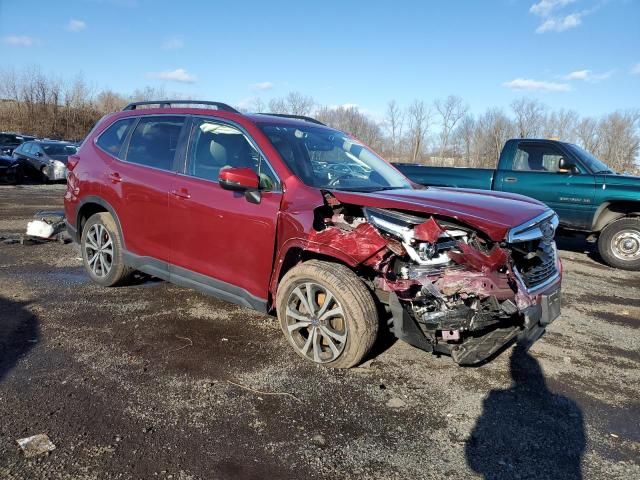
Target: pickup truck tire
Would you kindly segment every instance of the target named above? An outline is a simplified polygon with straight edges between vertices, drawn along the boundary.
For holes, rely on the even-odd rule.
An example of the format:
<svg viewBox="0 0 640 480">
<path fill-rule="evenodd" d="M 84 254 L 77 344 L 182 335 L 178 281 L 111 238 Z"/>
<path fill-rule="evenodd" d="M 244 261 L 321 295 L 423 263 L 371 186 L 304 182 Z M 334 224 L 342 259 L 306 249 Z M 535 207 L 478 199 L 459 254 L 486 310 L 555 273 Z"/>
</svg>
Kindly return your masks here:
<svg viewBox="0 0 640 480">
<path fill-rule="evenodd" d="M 134 271 L 124 264 L 122 242 L 119 232 L 114 219 L 110 213 L 102 212 L 93 215 L 89 218 L 83 228 L 80 242 L 83 261 L 85 269 L 92 280 L 102 286 L 109 287 L 121 285 L 127 282 Z"/>
<path fill-rule="evenodd" d="M 283 333 L 298 354 L 306 359 L 324 366 L 336 368 L 350 368 L 360 363 L 371 349 L 377 337 L 379 325 L 378 313 L 375 302 L 370 292 L 357 275 L 344 265 L 311 259 L 289 270 L 282 279 L 278 288 L 276 301 L 277 311 Z"/>
<path fill-rule="evenodd" d="M 598 240 L 598 249 L 601 256 L 608 265 L 618 268 L 628 270 L 640 270 L 640 218 L 632 218 L 628 217 L 617 220 L 606 226 L 602 232 Z"/>
</svg>

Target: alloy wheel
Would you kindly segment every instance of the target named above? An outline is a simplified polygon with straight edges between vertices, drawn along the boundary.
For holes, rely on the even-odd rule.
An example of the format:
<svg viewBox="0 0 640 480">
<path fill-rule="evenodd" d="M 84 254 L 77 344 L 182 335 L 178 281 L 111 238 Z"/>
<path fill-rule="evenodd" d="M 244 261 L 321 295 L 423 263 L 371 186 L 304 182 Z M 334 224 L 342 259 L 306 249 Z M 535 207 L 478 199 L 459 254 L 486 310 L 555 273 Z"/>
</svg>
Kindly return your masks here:
<svg viewBox="0 0 640 480">
<path fill-rule="evenodd" d="M 342 353 L 346 345 L 348 331 L 343 308 L 333 293 L 323 286 L 312 282 L 299 283 L 289 295 L 285 314 L 288 334 L 294 346 L 298 351 L 309 359 L 317 363 L 327 363 L 336 360 Z"/>
<path fill-rule="evenodd" d="M 90 270 L 98 277 L 104 277 L 108 275 L 111 270 L 113 263 L 113 243 L 108 231 L 102 224 L 93 224 L 87 233 L 84 246 L 87 264 Z"/>
</svg>

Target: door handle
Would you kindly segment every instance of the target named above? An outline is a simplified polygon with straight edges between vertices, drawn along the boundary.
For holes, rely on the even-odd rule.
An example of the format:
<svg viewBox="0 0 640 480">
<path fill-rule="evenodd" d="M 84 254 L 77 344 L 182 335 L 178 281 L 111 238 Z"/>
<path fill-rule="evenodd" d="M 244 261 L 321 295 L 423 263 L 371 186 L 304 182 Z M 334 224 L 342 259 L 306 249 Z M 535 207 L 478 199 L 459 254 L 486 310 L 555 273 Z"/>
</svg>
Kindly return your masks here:
<svg viewBox="0 0 640 480">
<path fill-rule="evenodd" d="M 187 199 L 191 199 L 191 196 L 187 189 L 183 188 L 182 188 L 178 190 L 172 190 L 170 193 L 176 197 Z"/>
<path fill-rule="evenodd" d="M 111 173 L 108 176 L 112 183 L 118 183 L 122 182 L 122 178 L 119 173 L 115 172 Z"/>
<path fill-rule="evenodd" d="M 504 180 L 505 182 L 510 183 L 517 183 L 518 179 L 515 177 L 505 177 Z"/>
</svg>

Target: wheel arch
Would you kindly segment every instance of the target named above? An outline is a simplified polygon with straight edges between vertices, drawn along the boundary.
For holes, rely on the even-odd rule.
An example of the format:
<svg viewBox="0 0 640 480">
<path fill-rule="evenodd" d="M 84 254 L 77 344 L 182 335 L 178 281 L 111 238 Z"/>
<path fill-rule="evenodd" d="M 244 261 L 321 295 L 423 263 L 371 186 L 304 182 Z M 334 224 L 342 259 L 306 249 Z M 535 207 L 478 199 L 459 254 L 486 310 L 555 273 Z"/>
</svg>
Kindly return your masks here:
<svg viewBox="0 0 640 480">
<path fill-rule="evenodd" d="M 275 302 L 278 286 L 286 273 L 298 264 L 311 260 L 320 260 L 340 264 L 345 266 L 353 270 L 355 266 L 348 256 L 333 255 L 329 253 L 325 253 L 304 248 L 301 244 L 290 245 L 283 253 L 281 253 L 276 261 L 270 284 L 270 294 L 268 310 L 272 312 L 275 308 Z"/>
<path fill-rule="evenodd" d="M 102 198 L 94 196 L 88 196 L 81 201 L 78 207 L 76 218 L 76 223 L 78 235 L 78 239 L 82 239 L 82 233 L 84 226 L 89 218 L 96 213 L 106 212 L 111 214 L 116 224 L 123 247 L 125 247 L 125 241 L 119 218 L 112 206 Z"/>
<path fill-rule="evenodd" d="M 625 217 L 640 217 L 640 201 L 610 201 L 602 204 L 595 213 L 592 225 L 592 231 L 596 232 L 600 232 L 607 226 L 615 221 Z"/>
</svg>

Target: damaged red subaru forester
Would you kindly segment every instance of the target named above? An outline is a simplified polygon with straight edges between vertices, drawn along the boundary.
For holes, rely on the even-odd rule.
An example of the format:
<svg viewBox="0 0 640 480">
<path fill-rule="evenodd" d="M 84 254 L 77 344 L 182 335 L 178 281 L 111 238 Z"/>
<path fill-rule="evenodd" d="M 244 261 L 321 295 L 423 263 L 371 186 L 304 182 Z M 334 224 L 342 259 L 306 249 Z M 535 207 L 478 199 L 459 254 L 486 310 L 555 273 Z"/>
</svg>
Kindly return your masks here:
<svg viewBox="0 0 640 480">
<path fill-rule="evenodd" d="M 531 344 L 544 332 L 545 326 L 560 315 L 561 266 L 553 238 L 559 220 L 554 212 L 536 200 L 515 194 L 417 186 L 355 138 L 308 117 L 268 114 L 243 114 L 220 102 L 164 101 L 131 103 L 123 111 L 105 116 L 87 137 L 77 154 L 70 157 L 65 206 L 68 231 L 80 245 L 85 268 L 92 281 L 107 287 L 125 283 L 136 270 L 268 313 L 276 313 L 285 336 L 299 356 L 328 367 L 349 368 L 364 360 L 382 327 L 389 327 L 395 336 L 426 351 L 451 355 L 456 363 L 469 366 L 486 360 L 515 338 Z"/>
</svg>

